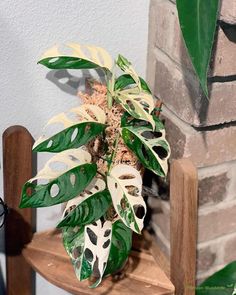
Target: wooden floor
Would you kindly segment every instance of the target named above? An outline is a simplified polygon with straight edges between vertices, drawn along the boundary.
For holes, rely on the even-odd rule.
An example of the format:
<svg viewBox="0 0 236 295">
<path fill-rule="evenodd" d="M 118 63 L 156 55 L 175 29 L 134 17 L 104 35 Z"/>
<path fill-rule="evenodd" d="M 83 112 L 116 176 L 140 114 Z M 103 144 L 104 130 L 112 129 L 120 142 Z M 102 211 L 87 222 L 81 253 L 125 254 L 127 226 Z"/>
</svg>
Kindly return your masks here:
<svg viewBox="0 0 236 295">
<path fill-rule="evenodd" d="M 59 232 L 54 230 L 41 233 L 36 233 L 31 243 L 23 250 L 23 254 L 28 263 L 39 273 L 46 279 L 53 284 L 73 294 L 78 294 L 82 295 L 89 294 L 95 294 L 94 289 L 88 289 L 89 281 L 80 282 L 77 280 L 69 258 L 63 247 L 60 234 Z M 104 295 L 108 294 L 115 295 L 122 294 L 129 295 L 133 294 L 142 295 L 146 294 L 150 295 L 174 294 L 174 287 L 164 272 L 160 268 L 147 248 L 142 251 L 132 250 L 129 260 L 128 266 L 124 274 L 122 274 L 120 278 L 110 276 L 104 279 L 101 285 L 96 290 L 96 295 Z"/>
</svg>

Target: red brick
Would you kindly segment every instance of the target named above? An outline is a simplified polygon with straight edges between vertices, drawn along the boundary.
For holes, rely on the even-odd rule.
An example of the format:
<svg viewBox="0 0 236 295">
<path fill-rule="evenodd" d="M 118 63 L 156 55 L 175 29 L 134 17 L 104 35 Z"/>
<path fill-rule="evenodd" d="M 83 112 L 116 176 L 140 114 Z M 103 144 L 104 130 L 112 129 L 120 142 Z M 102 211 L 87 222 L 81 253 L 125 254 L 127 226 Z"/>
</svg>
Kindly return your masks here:
<svg viewBox="0 0 236 295">
<path fill-rule="evenodd" d="M 224 259 L 225 263 L 229 263 L 235 260 L 236 260 L 236 236 L 233 236 L 233 237 L 229 239 L 226 243 L 225 248 L 225 254 Z"/>
<path fill-rule="evenodd" d="M 223 30 L 219 27 L 218 34 L 218 35 L 215 42 L 210 69 L 210 75 L 213 76 L 225 76 L 236 75 L 236 62 L 232 62 L 236 59 L 236 45 L 235 41 L 236 29 L 234 26 L 229 26 Z"/>
<path fill-rule="evenodd" d="M 209 268 L 213 266 L 216 259 L 216 252 L 211 249 L 212 248 L 208 246 L 203 248 L 202 248 L 197 251 L 197 271 L 200 272 L 206 271 L 210 269 Z"/>
<path fill-rule="evenodd" d="M 165 109 L 163 109 L 162 117 L 165 119 L 166 135 L 168 141 L 169 141 L 172 152 L 171 153 L 171 159 L 177 159 L 183 157 L 188 158 L 198 167 L 202 167 L 215 165 L 234 160 L 236 160 L 236 154 L 235 150 L 236 144 L 236 126 L 227 127 L 214 130 L 201 132 L 196 130 L 190 126 L 181 122 L 180 120 L 176 120 L 172 114 Z"/>
<path fill-rule="evenodd" d="M 199 210 L 198 225 L 198 243 L 209 241 L 220 237 L 228 234 L 235 233 L 236 225 L 236 203 L 231 206 L 222 206 L 216 210 L 210 211 L 206 209 L 205 214 L 203 210 Z M 158 226 L 163 234 L 167 240 L 170 240 L 170 209 L 168 205 L 167 205 L 164 212 L 153 215 L 152 222 Z"/>
<path fill-rule="evenodd" d="M 234 233 L 236 228 L 236 206 L 235 204 L 227 207 L 218 208 L 218 209 L 208 213 L 204 214 L 200 211 L 198 226 L 198 242 L 209 241 L 227 234 Z"/>
<path fill-rule="evenodd" d="M 236 81 L 221 83 L 212 83 L 210 91 L 210 98 L 208 101 L 205 97 L 201 98 L 201 92 L 198 82 L 194 74 L 188 71 L 184 73 L 181 68 L 160 50 L 156 49 L 156 64 L 154 94 L 161 99 L 168 108 L 177 116 L 182 120 L 189 124 L 197 127 L 202 126 L 208 126 L 222 124 L 226 122 L 230 122 L 236 120 Z"/>
<path fill-rule="evenodd" d="M 156 38 L 155 43 L 156 47 L 163 51 L 174 60 L 183 65 L 187 67 L 188 69 L 193 70 L 193 68 L 189 57 L 182 37 L 182 33 L 180 28 L 176 6 L 176 5 L 169 1 L 161 0 L 155 0 L 155 5 L 156 13 L 151 16 L 156 18 L 156 28 L 149 28 L 156 31 Z"/>
<path fill-rule="evenodd" d="M 235 0 L 222 0 L 221 3 L 220 19 L 227 23 L 232 24 L 236 24 L 236 4 Z"/>
<path fill-rule="evenodd" d="M 200 180 L 199 181 L 198 188 L 199 186 L 198 193 L 199 191 L 198 196 L 199 206 L 205 205 L 208 204 L 215 204 L 219 203 L 224 200 L 227 194 L 225 193 L 227 192 L 226 187 L 229 181 L 229 179 L 226 172 L 223 173 L 218 175 L 214 175 L 209 177 L 206 177 Z"/>
</svg>

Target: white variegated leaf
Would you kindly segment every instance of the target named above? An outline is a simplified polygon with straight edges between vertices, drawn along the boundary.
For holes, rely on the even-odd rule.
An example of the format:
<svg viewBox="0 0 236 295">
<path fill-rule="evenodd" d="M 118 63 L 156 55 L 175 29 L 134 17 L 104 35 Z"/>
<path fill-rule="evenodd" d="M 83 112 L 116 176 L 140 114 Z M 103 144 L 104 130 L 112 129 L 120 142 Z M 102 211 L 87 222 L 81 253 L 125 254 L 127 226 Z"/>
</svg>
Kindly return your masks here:
<svg viewBox="0 0 236 295">
<path fill-rule="evenodd" d="M 84 45 L 76 43 L 68 43 L 67 45 L 71 50 L 72 48 L 72 53 L 70 54 L 64 53 L 59 50 L 59 46 L 55 46 L 49 49 L 43 54 L 42 59 L 53 57 L 68 56 L 74 57 L 89 61 L 90 62 L 97 65 L 97 66 L 105 68 L 111 71 L 113 64 L 112 59 L 109 53 L 104 49 L 103 48 L 89 45 Z"/>
<path fill-rule="evenodd" d="M 45 165 L 43 169 L 39 171 L 35 177 L 30 179 L 28 182 L 32 182 L 36 180 L 42 179 L 50 181 L 50 180 L 54 179 L 70 170 L 79 165 L 81 165 L 92 162 L 91 161 L 91 155 L 86 151 L 81 148 L 77 149 L 73 149 L 64 151 L 52 157 Z"/>
<path fill-rule="evenodd" d="M 125 224 L 135 232 L 140 233 L 143 227 L 143 223 L 146 212 L 146 205 L 141 194 L 142 190 L 142 178 L 139 172 L 134 168 L 130 166 L 122 164 L 120 164 L 114 167 L 113 167 L 110 173 L 107 177 L 107 182 L 108 188 L 112 197 L 113 205 L 117 213 Z"/>
<path fill-rule="evenodd" d="M 52 125 L 58 126 L 60 129 L 56 131 L 58 133 L 62 131 L 64 129 L 74 126 L 76 126 L 81 123 L 89 122 L 93 123 L 93 122 L 101 124 L 105 124 L 106 116 L 104 111 L 99 107 L 95 105 L 85 104 L 82 105 L 76 108 L 74 108 L 68 111 L 68 113 L 61 113 L 51 118 L 46 125 L 44 129 L 44 133 L 45 133 L 49 130 Z M 48 134 L 46 135 L 44 134 L 38 138 L 35 142 L 33 148 L 34 149 L 35 148 L 52 136 L 52 134 Z"/>
<path fill-rule="evenodd" d="M 112 224 L 110 221 L 106 221 L 102 224 L 101 219 L 92 224 L 85 226 L 85 234 L 84 253 L 84 257 L 90 264 L 93 270 L 93 274 L 97 277 L 97 281 L 91 286 L 92 288 L 97 286 L 101 281 L 106 268 L 107 262 L 109 256 L 111 244 L 112 230 Z"/>
<path fill-rule="evenodd" d="M 149 93 L 141 90 L 137 87 L 136 87 L 128 89 L 116 91 L 115 96 L 116 94 L 116 99 L 120 102 L 123 108 L 132 116 L 137 119 L 143 120 L 149 122 L 152 126 L 154 130 L 155 128 L 155 122 L 151 114 L 155 106 L 153 96 Z"/>
</svg>

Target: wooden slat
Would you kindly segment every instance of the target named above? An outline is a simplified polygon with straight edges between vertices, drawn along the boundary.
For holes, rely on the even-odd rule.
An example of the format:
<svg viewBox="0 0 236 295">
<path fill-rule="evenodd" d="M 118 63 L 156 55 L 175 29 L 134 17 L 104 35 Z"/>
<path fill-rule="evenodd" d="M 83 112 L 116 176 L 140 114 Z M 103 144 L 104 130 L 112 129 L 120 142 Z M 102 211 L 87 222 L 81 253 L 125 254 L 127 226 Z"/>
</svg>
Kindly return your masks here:
<svg viewBox="0 0 236 295">
<path fill-rule="evenodd" d="M 149 295 L 173 294 L 174 287 L 162 270 L 157 265 L 154 259 L 150 253 L 144 252 L 132 251 L 129 262 L 129 266 L 125 272 L 124 278 L 115 282 L 113 277 L 107 277 L 103 282 L 95 291 L 88 288 L 89 282 L 87 281 L 80 282 L 76 279 L 72 265 L 68 256 L 64 249 L 59 232 L 55 231 L 48 231 L 50 232 L 39 233 L 35 234 L 32 241 L 23 252 L 24 256 L 32 267 L 50 282 L 67 291 L 73 294 L 78 294 L 83 295 L 88 294 L 92 295 L 94 292 L 98 295 L 107 294 L 117 295 L 124 294 L 129 295 L 133 294 L 142 295 L 148 294 Z"/>
<path fill-rule="evenodd" d="M 170 224 L 171 232 L 171 279 L 176 289 L 176 294 L 189 295 L 195 294 L 194 285 L 195 287 L 196 263 L 196 254 L 197 232 L 197 173 L 196 169 L 190 161 L 186 159 L 182 159 L 173 161 L 170 174 L 170 192 L 171 214 L 171 226 Z"/>
<path fill-rule="evenodd" d="M 24 245 L 30 241 L 32 236 L 32 230 L 31 226 L 32 218 L 32 209 L 18 209 L 22 185 L 32 176 L 32 152 L 31 152 L 33 140 L 29 132 L 24 128 L 20 126 L 13 126 L 6 130 L 3 135 L 3 160 L 4 182 L 4 199 L 10 209 L 10 211 L 6 221 L 5 230 L 6 260 L 7 288 L 7 295 L 33 295 L 32 276 L 32 272 L 30 267 L 26 262 L 21 253 Z"/>
</svg>

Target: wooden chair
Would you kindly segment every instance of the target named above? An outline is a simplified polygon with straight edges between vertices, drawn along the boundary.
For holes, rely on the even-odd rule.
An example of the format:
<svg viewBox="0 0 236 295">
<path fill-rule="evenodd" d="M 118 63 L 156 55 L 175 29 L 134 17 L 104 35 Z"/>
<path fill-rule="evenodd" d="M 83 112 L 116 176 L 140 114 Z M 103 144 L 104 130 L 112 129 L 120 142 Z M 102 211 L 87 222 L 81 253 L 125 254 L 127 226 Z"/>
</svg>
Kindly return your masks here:
<svg viewBox="0 0 236 295">
<path fill-rule="evenodd" d="M 104 279 L 102 285 L 95 290 L 88 289 L 88 282 L 77 282 L 70 260 L 63 247 L 59 232 L 55 230 L 33 234 L 34 222 L 33 209 L 18 209 L 22 184 L 32 176 L 33 159 L 31 150 L 33 143 L 32 135 L 22 126 L 12 126 L 5 131 L 3 135 L 4 198 L 10 208 L 10 212 L 5 227 L 6 249 L 7 289 L 7 295 L 34 295 L 34 289 L 32 274 L 32 268 L 52 283 L 73 294 L 110 294 L 114 295 L 123 294 L 129 295 L 134 294 L 175 294 L 179 295 L 186 294 L 194 294 L 196 261 L 196 236 L 197 214 L 197 173 L 195 168 L 189 160 L 184 159 L 172 161 L 170 174 L 171 232 L 171 255 L 170 262 L 160 250 L 154 240 L 146 231 L 142 237 L 134 239 L 133 248 L 129 260 L 128 266 L 123 277 L 118 279 L 119 275 Z"/>
</svg>

